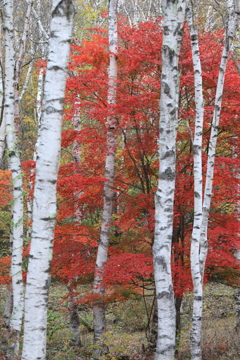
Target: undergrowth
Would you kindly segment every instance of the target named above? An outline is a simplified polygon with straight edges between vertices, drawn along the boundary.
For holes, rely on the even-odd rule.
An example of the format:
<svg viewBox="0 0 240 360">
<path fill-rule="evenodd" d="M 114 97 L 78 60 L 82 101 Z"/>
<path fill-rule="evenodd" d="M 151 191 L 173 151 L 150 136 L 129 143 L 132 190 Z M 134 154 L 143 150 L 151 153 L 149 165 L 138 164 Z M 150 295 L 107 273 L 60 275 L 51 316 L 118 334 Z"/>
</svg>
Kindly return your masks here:
<svg viewBox="0 0 240 360">
<path fill-rule="evenodd" d="M 239 339 L 235 331 L 234 289 L 226 286 L 217 284 L 209 284 L 206 288 L 204 295 L 203 334 L 203 360 L 240 360 L 240 350 Z M 130 299 L 122 303 L 118 302 L 109 305 L 107 315 L 107 332 L 105 335 L 105 340 L 109 350 L 108 354 L 104 355 L 102 360 L 152 360 L 154 356 L 148 347 L 145 330 L 148 320 L 146 314 L 144 302 L 140 299 Z M 48 318 L 48 333 L 47 360 L 90 360 L 92 355 L 93 323 L 92 309 L 85 307 L 80 312 L 81 346 L 77 347 L 70 346 L 70 341 L 71 335 L 69 330 L 68 317 L 68 313 L 60 310 L 67 306 L 61 300 L 66 291 L 63 285 L 53 284 L 51 288 L 49 303 Z M 182 327 L 180 343 L 176 356 L 176 360 L 190 360 L 190 346 L 189 341 L 191 321 L 192 294 L 186 294 L 182 307 Z M 0 360 L 4 360 L 8 339 L 8 331 L 3 322 L 5 295 L 5 289 L 3 285 L 0 288 Z M 150 307 L 153 299 L 149 297 L 147 305 Z"/>
</svg>

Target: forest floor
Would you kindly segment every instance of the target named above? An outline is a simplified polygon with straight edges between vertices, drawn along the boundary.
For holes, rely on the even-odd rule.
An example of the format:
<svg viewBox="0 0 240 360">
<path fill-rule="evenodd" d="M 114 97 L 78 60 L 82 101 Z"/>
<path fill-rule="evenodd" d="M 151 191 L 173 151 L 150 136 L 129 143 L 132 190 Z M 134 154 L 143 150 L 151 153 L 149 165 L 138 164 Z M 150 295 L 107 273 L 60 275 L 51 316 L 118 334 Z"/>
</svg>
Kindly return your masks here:
<svg viewBox="0 0 240 360">
<path fill-rule="evenodd" d="M 240 360 L 240 343 L 235 330 L 235 318 L 234 289 L 224 285 L 211 283 L 206 286 L 204 296 L 203 333 L 203 360 Z M 107 316 L 108 328 L 106 335 L 106 343 L 109 348 L 109 352 L 108 356 L 103 356 L 101 360 L 153 360 L 153 354 L 146 350 L 147 346 L 147 342 L 145 330 L 147 323 L 146 308 L 143 299 L 130 299 L 122 303 L 116 303 L 109 305 Z M 91 310 L 86 307 L 82 306 L 80 311 L 81 321 L 81 336 L 82 346 L 77 348 L 69 345 L 70 334 L 68 324 L 68 315 L 64 308 L 67 304 L 62 301 L 62 297 L 67 291 L 63 285 L 59 285 L 53 284 L 51 288 L 48 315 L 48 353 L 47 360 L 90 360 L 93 347 L 91 347 L 93 335 L 92 329 L 93 325 L 93 320 Z M 182 312 L 182 326 L 181 337 L 178 352 L 175 359 L 182 360 L 190 360 L 189 338 L 191 322 L 191 318 L 192 294 L 186 294 L 183 301 Z M 6 287 L 0 286 L 0 360 L 6 360 L 5 353 L 8 341 L 8 332 L 4 325 L 3 318 Z M 151 296 L 149 296 L 146 301 L 150 307 Z M 86 288 L 80 290 L 86 291 Z"/>
</svg>

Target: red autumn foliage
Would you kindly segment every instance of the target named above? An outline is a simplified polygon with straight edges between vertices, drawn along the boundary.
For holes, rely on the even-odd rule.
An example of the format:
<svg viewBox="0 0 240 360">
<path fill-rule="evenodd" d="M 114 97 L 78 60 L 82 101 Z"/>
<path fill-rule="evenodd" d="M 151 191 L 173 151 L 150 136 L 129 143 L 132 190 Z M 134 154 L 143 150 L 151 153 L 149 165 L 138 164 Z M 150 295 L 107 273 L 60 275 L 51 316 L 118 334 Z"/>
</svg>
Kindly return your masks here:
<svg viewBox="0 0 240 360">
<path fill-rule="evenodd" d="M 58 214 L 52 268 L 52 277 L 67 283 L 70 279 L 77 278 L 80 283 L 91 283 L 95 266 L 96 251 L 98 244 L 102 205 L 102 195 L 104 180 L 104 166 L 106 151 L 106 117 L 113 112 L 117 114 L 117 133 L 118 145 L 116 157 L 115 198 L 112 234 L 110 241 L 109 258 L 105 267 L 106 273 L 104 281 L 107 300 L 124 299 L 123 290 L 135 289 L 136 293 L 142 285 L 153 281 L 153 274 L 151 248 L 154 236 L 154 194 L 158 178 L 158 154 L 159 110 L 162 31 L 160 21 L 141 23 L 137 29 L 119 22 L 119 36 L 117 106 L 107 106 L 108 41 L 106 31 L 98 27 L 91 39 L 85 40 L 79 46 L 76 40 L 72 46 L 72 53 L 68 69 L 72 75 L 68 80 L 62 145 L 63 153 L 58 183 Z M 239 233 L 236 209 L 239 199 L 236 171 L 239 167 L 239 161 L 236 156 L 239 152 L 240 79 L 234 64 L 230 59 L 227 69 L 219 133 L 214 184 L 214 193 L 209 224 L 209 255 L 207 261 L 206 281 L 212 276 L 232 283 L 231 270 L 239 273 L 239 266 L 233 255 L 239 240 Z M 174 227 L 172 257 L 172 267 L 175 295 L 180 297 L 192 287 L 191 280 L 189 254 L 193 217 L 193 162 L 191 137 L 194 127 L 195 111 L 193 70 L 188 30 L 187 28 L 182 47 L 180 64 L 181 74 L 180 115 L 178 137 Z M 205 108 L 203 151 L 204 160 L 203 169 L 205 171 L 211 121 L 222 46 L 220 41 L 223 35 L 221 32 L 201 34 L 200 47 L 202 61 Z M 75 164 L 73 160 L 73 148 L 77 143 L 80 149 L 80 164 Z M 76 112 L 80 115 L 80 131 L 74 130 L 73 122 Z M 25 163 L 25 176 L 30 176 L 34 163 Z M 88 293 L 80 299 L 81 303 L 94 301 L 92 294 Z"/>
<path fill-rule="evenodd" d="M 112 235 L 110 241 L 109 258 L 105 266 L 106 273 L 104 282 L 109 300 L 117 288 L 142 286 L 142 281 L 153 281 L 151 250 L 154 234 L 154 194 L 158 176 L 158 148 L 157 141 L 159 114 L 160 81 L 161 69 L 161 28 L 158 21 L 141 24 L 138 28 L 131 28 L 123 23 L 119 23 L 118 85 L 116 106 L 107 106 L 107 73 L 108 63 L 107 38 L 105 30 L 95 28 L 95 33 L 90 40 L 84 40 L 81 45 L 73 44 L 71 61 L 69 67 L 74 75 L 68 79 L 68 92 L 62 146 L 70 152 L 74 142 L 79 144 L 81 151 L 80 173 L 74 174 L 75 165 L 70 157 L 61 168 L 59 184 L 59 213 L 54 252 L 53 274 L 66 281 L 77 276 L 80 283 L 92 280 L 99 234 L 102 205 L 102 195 L 105 152 L 105 119 L 113 110 L 117 115 L 117 125 L 118 146 L 116 158 L 115 197 L 115 204 Z M 239 150 L 238 134 L 239 130 L 239 109 L 240 81 L 234 63 L 229 61 L 224 92 L 222 112 L 219 133 L 214 184 L 214 194 L 209 224 L 209 251 L 206 280 L 218 269 L 234 269 L 239 272 L 239 266 L 235 260 L 233 253 L 238 241 L 238 229 L 235 206 L 238 201 L 237 193 L 238 181 L 235 173 L 240 164 L 235 155 Z M 181 73 L 180 119 L 178 136 L 177 171 L 172 261 L 175 295 L 180 296 L 192 286 L 191 282 L 189 253 L 193 216 L 193 161 L 190 128 L 193 132 L 195 114 L 193 69 L 188 31 L 186 28 L 182 50 L 180 67 Z M 221 32 L 201 34 L 200 44 L 203 72 L 204 95 L 206 104 L 205 113 L 203 150 L 205 171 L 207 150 L 222 46 L 219 40 L 224 36 Z M 76 103 L 80 115 L 81 131 L 73 131 L 72 120 L 76 111 Z M 81 215 L 81 223 L 77 225 L 74 219 L 76 203 Z M 91 302 L 93 298 L 89 294 L 79 301 Z M 80 192 L 76 201 L 76 187 Z"/>
</svg>

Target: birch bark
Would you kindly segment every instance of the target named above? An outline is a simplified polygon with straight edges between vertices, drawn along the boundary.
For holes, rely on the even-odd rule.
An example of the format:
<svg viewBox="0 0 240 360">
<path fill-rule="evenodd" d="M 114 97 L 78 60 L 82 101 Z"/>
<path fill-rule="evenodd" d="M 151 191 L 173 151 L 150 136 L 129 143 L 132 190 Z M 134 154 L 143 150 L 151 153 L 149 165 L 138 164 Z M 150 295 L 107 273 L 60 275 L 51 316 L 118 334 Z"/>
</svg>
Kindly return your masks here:
<svg viewBox="0 0 240 360">
<path fill-rule="evenodd" d="M 22 360 L 46 360 L 46 337 L 47 315 L 47 307 L 50 278 L 49 274 L 51 262 L 54 231 L 56 212 L 56 185 L 60 155 L 61 135 L 61 125 L 62 121 L 64 97 L 68 64 L 69 48 L 71 36 L 74 8 L 71 0 L 54 0 L 53 5 L 51 25 L 50 48 L 48 58 L 48 62 L 44 92 L 44 97 L 41 126 L 39 130 L 39 143 L 36 164 L 36 179 L 34 193 L 32 234 L 32 238 L 26 288 L 25 303 L 24 335 Z"/>
<path fill-rule="evenodd" d="M 201 244 L 200 261 L 200 268 L 202 276 L 204 271 L 205 264 L 208 248 L 207 236 L 208 216 L 211 201 L 213 177 L 215 157 L 219 122 L 221 111 L 222 98 L 223 92 L 224 82 L 229 53 L 232 49 L 233 44 L 233 40 L 236 32 L 236 17 L 235 8 L 232 0 L 228 0 L 227 3 L 226 28 L 226 34 L 225 41 L 220 64 L 216 93 L 214 109 L 209 145 L 206 179 L 205 189 L 204 193 L 203 214 L 203 221 L 200 244 Z"/>
<path fill-rule="evenodd" d="M 6 124 L 4 114 L 4 103 L 5 99 L 4 92 L 4 75 L 2 65 L 2 61 L 0 60 L 1 65 L 0 72 L 0 166 L 1 166 L 3 159 L 4 152 L 5 148 L 6 127 Z"/>
<path fill-rule="evenodd" d="M 18 89 L 19 87 L 20 73 L 26 50 L 26 44 L 28 36 L 30 24 L 32 7 L 33 5 L 33 1 L 30 1 L 28 4 L 24 26 L 23 34 L 20 40 L 19 54 L 18 58 L 15 63 L 14 72 L 14 94 L 15 100 L 14 104 L 15 110 L 14 109 L 15 117 L 15 126 L 19 127 L 19 122 L 20 118 L 19 111 L 19 93 Z"/>
<path fill-rule="evenodd" d="M 158 312 L 158 331 L 157 346 L 155 356 L 155 360 L 173 360 L 175 351 L 176 323 L 174 296 L 171 269 L 171 247 L 173 231 L 173 213 L 175 182 L 176 154 L 176 136 L 178 120 L 179 78 L 178 64 L 185 14 L 185 8 L 186 4 L 184 0 L 176 1 L 170 1 L 164 0 L 162 3 L 162 11 L 163 17 L 162 21 L 163 29 L 162 63 L 160 114 L 159 154 L 160 162 L 158 187 L 155 197 L 155 234 L 153 248 L 154 271 Z"/>
<path fill-rule="evenodd" d="M 194 168 L 194 220 L 191 241 L 191 270 L 193 282 L 194 294 L 193 312 L 191 340 L 191 344 L 195 344 L 193 334 L 194 332 L 196 338 L 200 338 L 201 336 L 200 332 L 201 328 L 196 326 L 197 321 L 202 317 L 202 305 L 198 304 L 202 302 L 202 294 L 203 290 L 202 285 L 202 278 L 200 272 L 199 254 L 200 250 L 200 236 L 202 221 L 202 204 L 203 200 L 202 191 L 202 135 L 203 129 L 204 107 L 203 97 L 202 78 L 202 73 L 198 40 L 198 32 L 194 22 L 193 10 L 192 5 L 195 5 L 193 1 L 189 1 L 187 9 L 187 18 L 190 29 L 190 33 L 192 54 L 194 71 L 195 102 L 196 106 L 196 111 L 195 128 L 193 144 Z"/>
<path fill-rule="evenodd" d="M 43 92 L 45 75 L 44 74 L 45 72 L 43 68 L 39 68 L 38 83 L 36 101 L 35 117 L 38 128 L 40 127 L 41 119 L 42 108 Z M 37 4 L 37 13 L 32 6 L 32 11 L 36 20 L 37 20 L 38 25 L 39 39 L 45 38 L 46 40 L 40 49 L 40 55 L 45 61 L 47 57 L 48 45 L 48 40 L 49 38 L 40 20 L 41 16 L 41 5 L 40 0 L 38 0 L 36 6 Z M 32 220 L 32 208 L 33 204 L 32 199 L 28 199 L 27 203 L 28 215 L 29 224 L 31 224 Z M 33 160 L 36 161 L 36 156 L 38 145 L 38 138 L 35 145 L 34 155 L 33 156 Z M 29 239 L 31 236 L 31 227 L 29 226 L 27 236 Z M 34 178 L 35 169 L 31 169 L 31 178 Z M 33 186 L 33 182 L 31 180 L 28 187 L 32 190 Z"/>
<path fill-rule="evenodd" d="M 4 78 L 3 59 L 3 55 L 0 55 L 0 167 L 2 164 L 5 147 L 5 137 L 6 133 L 5 129 L 6 127 L 4 113 L 4 103 L 5 99 L 4 92 Z M 0 54 L 4 54 L 3 48 L 4 44 L 2 39 L 0 39 Z M 1 34 L 3 34 L 3 18 L 2 20 L 1 18 L 0 23 Z"/>
<path fill-rule="evenodd" d="M 68 303 L 69 319 L 69 323 L 71 335 L 71 345 L 76 346 L 81 344 L 80 333 L 80 320 L 78 312 L 77 295 L 77 277 L 69 280 L 67 287 L 68 291 Z M 82 214 L 78 204 L 78 199 L 81 193 L 76 185 L 74 192 L 74 222 L 76 227 L 81 224 Z M 79 143 L 75 139 L 73 146 L 74 172 L 76 174 L 80 174 L 80 166 L 81 154 L 80 147 Z M 73 123 L 75 132 L 80 132 L 80 112 L 79 110 L 80 106 L 80 102 L 79 97 L 77 97 L 74 106 L 75 106 L 75 110 L 73 118 Z M 77 241 L 77 235 L 75 232 L 73 239 L 73 241 Z"/>
<path fill-rule="evenodd" d="M 188 17 L 191 28 L 191 38 L 194 69 L 195 83 L 196 113 L 195 135 L 193 148 L 194 154 L 194 223 L 191 241 L 191 268 L 194 291 L 194 295 L 191 336 L 191 360 L 199 360 L 202 358 L 201 349 L 201 332 L 202 318 L 203 296 L 203 285 L 204 271 L 208 248 L 207 236 L 207 232 L 209 213 L 212 194 L 212 189 L 214 166 L 216 148 L 219 122 L 225 74 L 229 51 L 231 49 L 236 26 L 235 11 L 232 0 L 227 0 L 227 6 L 226 37 L 222 54 L 216 92 L 214 112 L 212 122 L 209 146 L 204 197 L 202 201 L 202 163 L 201 156 L 202 130 L 202 119 L 199 123 L 199 114 L 203 117 L 202 83 L 201 66 L 199 56 L 199 50 L 196 46 L 197 40 L 197 30 L 193 24 L 191 2 L 189 2 L 188 11 Z"/>
<path fill-rule="evenodd" d="M 5 107 L 4 114 L 6 125 L 6 135 L 9 160 L 9 167 L 12 173 L 13 193 L 12 216 L 11 241 L 12 258 L 11 265 L 12 288 L 13 296 L 13 309 L 10 321 L 10 330 L 12 334 L 12 343 L 9 349 L 9 359 L 17 357 L 19 346 L 19 336 L 22 324 L 23 308 L 23 293 L 22 266 L 23 225 L 23 205 L 22 182 L 21 167 L 15 131 L 14 116 L 14 67 L 15 63 L 14 59 L 13 36 L 13 4 L 12 0 L 6 0 L 4 3 L 4 24 L 5 46 Z"/>
<path fill-rule="evenodd" d="M 22 36 L 19 43 L 19 54 L 17 60 L 15 61 L 14 74 L 14 119 L 16 130 L 19 131 L 20 121 L 20 116 L 19 105 L 26 89 L 28 84 L 29 79 L 32 69 L 32 65 L 33 67 L 32 61 L 30 64 L 22 91 L 20 97 L 19 94 L 19 84 L 21 72 L 23 61 L 25 57 L 26 51 L 26 47 L 28 38 L 31 19 L 31 14 L 33 5 L 33 1 L 29 1 L 28 4 L 24 25 L 23 35 Z"/>
<path fill-rule="evenodd" d="M 103 335 L 106 331 L 105 306 L 102 298 L 104 294 L 104 286 L 102 283 L 104 275 L 104 266 L 107 260 L 112 218 L 114 193 L 113 188 L 115 168 L 116 136 L 116 120 L 114 115 L 109 115 L 106 122 L 107 132 L 107 152 L 105 166 L 105 177 L 107 180 L 104 185 L 104 192 L 103 194 L 104 200 L 100 238 L 97 255 L 94 279 L 94 294 L 99 295 L 99 301 L 95 303 L 93 308 L 94 320 L 94 343 L 98 343 L 98 347 L 94 351 L 94 356 L 97 360 L 104 350 Z M 117 6 L 118 0 L 110 0 L 109 7 L 108 25 L 110 59 L 108 89 L 108 105 L 116 105 L 117 70 Z"/>
<path fill-rule="evenodd" d="M 236 290 L 235 295 L 235 303 L 236 321 L 236 331 L 239 336 L 240 334 L 240 288 L 239 286 Z M 240 261 L 240 251 L 238 250 L 235 254 L 236 259 Z"/>
<path fill-rule="evenodd" d="M 239 286 L 236 290 L 235 295 L 235 304 L 236 322 L 236 331 L 239 336 L 240 334 L 240 288 Z M 237 27 L 239 27 L 240 23 L 240 0 L 235 0 L 234 2 L 237 15 Z M 239 76 L 240 74 L 240 68 L 237 60 L 234 56 L 233 59 L 238 71 Z M 240 221 L 240 204 L 238 199 L 237 207 L 238 221 Z M 235 253 L 235 256 L 238 261 L 240 261 L 240 249 L 239 247 Z M 239 171 L 240 170 L 238 167 L 237 172 L 237 176 L 238 180 L 240 178 Z M 237 235 L 240 236 L 240 233 Z M 238 196 L 239 198 L 239 194 L 238 192 Z"/>
</svg>

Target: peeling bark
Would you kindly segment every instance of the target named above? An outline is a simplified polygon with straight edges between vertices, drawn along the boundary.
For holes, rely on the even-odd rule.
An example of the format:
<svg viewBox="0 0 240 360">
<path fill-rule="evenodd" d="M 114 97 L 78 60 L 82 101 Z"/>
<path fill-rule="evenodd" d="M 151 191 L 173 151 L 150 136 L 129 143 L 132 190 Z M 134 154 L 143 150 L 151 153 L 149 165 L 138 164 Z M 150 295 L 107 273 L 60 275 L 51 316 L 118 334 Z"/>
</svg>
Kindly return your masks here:
<svg viewBox="0 0 240 360">
<path fill-rule="evenodd" d="M 51 25 L 51 34 L 44 94 L 43 106 L 41 124 L 39 132 L 39 139 L 38 152 L 36 162 L 36 176 L 33 205 L 33 214 L 32 237 L 28 269 L 25 302 L 24 334 L 22 360 L 46 360 L 46 342 L 47 310 L 48 296 L 50 281 L 50 270 L 56 214 L 56 186 L 60 156 L 61 136 L 61 129 L 68 62 L 74 8 L 71 0 L 53 0 L 53 7 Z"/>
<path fill-rule="evenodd" d="M 68 283 L 68 303 L 69 319 L 69 323 L 71 335 L 71 339 L 70 344 L 73 346 L 77 346 L 81 344 L 80 333 L 80 320 L 78 312 L 77 295 L 77 278 L 72 278 Z M 74 222 L 76 226 L 81 224 L 82 215 L 81 210 L 78 205 L 78 199 L 81 194 L 76 186 L 74 192 Z M 73 156 L 75 168 L 74 169 L 74 173 L 77 174 L 80 172 L 80 160 L 81 154 L 80 147 L 79 143 L 75 140 L 73 146 Z M 79 110 L 80 102 L 78 96 L 74 104 L 75 108 L 75 112 L 73 118 L 73 122 L 75 132 L 80 132 L 80 114 Z M 77 240 L 75 233 L 73 241 Z"/>
<path fill-rule="evenodd" d="M 191 35 L 192 51 L 194 70 L 195 88 L 196 110 L 195 135 L 193 147 L 194 153 L 194 222 L 191 243 L 191 268 L 194 292 L 191 338 L 191 360 L 201 360 L 202 356 L 201 345 L 202 317 L 203 301 L 203 282 L 205 265 L 208 249 L 207 233 L 209 213 L 211 201 L 215 156 L 220 115 L 224 81 L 229 52 L 231 49 L 236 28 L 236 18 L 235 11 L 232 0 L 227 0 L 227 6 L 226 33 L 225 42 L 222 54 L 216 91 L 214 111 L 209 144 L 205 187 L 203 200 L 202 197 L 202 160 L 201 156 L 202 146 L 203 107 L 202 90 L 202 76 L 198 45 L 198 38 L 197 29 L 195 28 L 193 19 L 192 2 L 188 2 L 188 19 L 191 30 Z"/>
<path fill-rule="evenodd" d="M 202 193 L 202 147 L 203 120 L 204 114 L 203 88 L 202 83 L 202 72 L 198 40 L 198 32 L 194 22 L 193 11 L 192 7 L 193 3 L 189 1 L 187 9 L 187 18 L 190 29 L 190 35 L 193 61 L 194 73 L 195 100 L 196 108 L 195 128 L 193 144 L 194 168 L 194 220 L 191 241 L 191 269 L 193 284 L 194 295 L 192 320 L 191 341 L 191 353 L 192 359 L 201 357 L 201 349 L 200 345 L 201 333 L 202 301 L 203 291 L 203 284 L 200 272 L 200 261 L 199 257 L 200 249 L 200 238 L 203 212 L 202 209 L 203 200 Z"/>
<path fill-rule="evenodd" d="M 15 64 L 13 42 L 13 4 L 12 0 L 4 1 L 4 26 L 5 48 L 5 62 L 4 87 L 5 98 L 4 117 L 6 128 L 6 136 L 9 161 L 9 168 L 12 174 L 13 191 L 12 217 L 11 238 L 10 237 L 12 255 L 11 258 L 11 271 L 12 283 L 13 305 L 9 326 L 12 338 L 12 342 L 8 350 L 8 358 L 13 359 L 17 358 L 19 349 L 19 337 L 22 325 L 23 307 L 23 290 L 22 267 L 23 224 L 23 205 L 22 182 L 21 166 L 19 153 L 17 145 L 17 138 L 15 133 L 14 114 L 14 68 Z"/>
<path fill-rule="evenodd" d="M 160 162 L 158 188 L 155 197 L 155 233 L 153 249 L 154 272 L 156 288 L 156 292 L 158 311 L 158 333 L 157 346 L 155 356 L 155 360 L 173 360 L 175 352 L 176 328 L 176 316 L 171 269 L 171 250 L 173 230 L 173 210 L 175 185 L 176 151 L 176 137 L 178 118 L 179 84 L 179 76 L 178 65 L 185 13 L 185 1 L 166 1 L 162 1 L 163 25 L 162 65 L 161 88 L 160 113 L 159 155 Z"/>
</svg>

